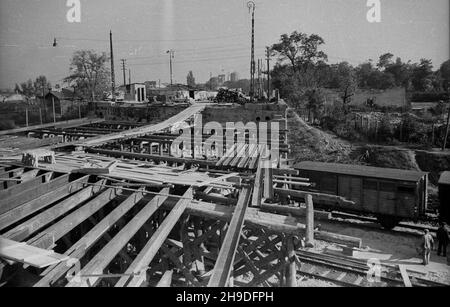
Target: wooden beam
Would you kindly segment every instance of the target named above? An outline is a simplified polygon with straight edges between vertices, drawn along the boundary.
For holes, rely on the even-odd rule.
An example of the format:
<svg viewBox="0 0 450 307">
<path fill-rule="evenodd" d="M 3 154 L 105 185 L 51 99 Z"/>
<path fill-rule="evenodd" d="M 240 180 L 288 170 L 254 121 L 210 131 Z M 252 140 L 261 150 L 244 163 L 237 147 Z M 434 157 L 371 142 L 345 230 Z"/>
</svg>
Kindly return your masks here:
<svg viewBox="0 0 450 307">
<path fill-rule="evenodd" d="M 143 197 L 143 191 L 134 193 L 121 203 L 117 207 L 98 223 L 93 228 L 71 247 L 64 254 L 74 258 L 81 259 L 97 241 L 102 238 L 108 230 L 138 203 Z M 44 273 L 46 274 L 40 281 L 33 286 L 37 287 L 47 287 L 62 277 L 70 268 L 63 264 L 61 264 Z"/>
<path fill-rule="evenodd" d="M 116 157 L 120 158 L 121 157 L 133 159 L 148 160 L 152 160 L 156 162 L 161 162 L 180 163 L 182 164 L 187 163 L 211 167 L 215 166 L 215 162 L 204 160 L 183 158 L 179 158 L 168 156 L 163 156 L 146 154 L 125 152 L 123 151 L 108 150 L 89 148 L 85 151 L 89 153 L 108 155 L 106 156 Z"/>
<path fill-rule="evenodd" d="M 305 243 L 307 247 L 314 247 L 314 212 L 313 199 L 311 195 L 307 195 L 306 199 L 306 220 Z"/>
<path fill-rule="evenodd" d="M 50 248 L 48 237 L 52 238 L 52 241 L 56 242 L 68 233 L 102 208 L 118 195 L 119 195 L 123 192 L 118 189 L 110 188 L 100 194 L 85 204 L 80 208 L 76 210 L 53 225 L 49 227 L 29 240 L 27 243 L 42 248 Z"/>
<path fill-rule="evenodd" d="M 239 243 L 241 232 L 245 219 L 246 210 L 250 199 L 250 195 L 252 190 L 248 187 L 244 187 L 241 191 L 231 222 L 218 256 L 213 273 L 208 283 L 208 287 L 225 287 L 229 281 L 237 247 Z"/>
<path fill-rule="evenodd" d="M 252 207 L 259 207 L 261 206 L 262 196 L 263 180 L 264 176 L 264 172 L 262 168 L 262 163 L 260 162 L 258 166 L 255 178 L 253 193 L 252 198 Z"/>
<path fill-rule="evenodd" d="M 71 178 L 69 174 L 65 174 L 48 182 L 34 185 L 30 188 L 26 190 L 22 190 L 19 194 L 12 195 L 10 198 L 0 199 L 0 215 L 19 206 L 34 199 L 38 198 L 48 193 L 56 190 L 65 185 L 69 183 Z"/>
<path fill-rule="evenodd" d="M 279 213 L 277 214 L 291 215 L 294 217 L 306 217 L 307 213 L 307 212 L 306 208 L 301 207 L 297 207 L 285 206 L 277 204 L 272 204 L 262 203 L 260 208 L 264 211 L 269 212 Z M 319 220 L 329 220 L 331 216 L 331 213 L 327 212 L 319 211 L 314 211 L 314 219 Z"/>
<path fill-rule="evenodd" d="M 295 235 L 304 235 L 305 231 L 305 226 L 299 219 L 292 217 L 264 212 L 256 208 L 248 208 L 245 219 L 246 219 L 246 225 L 261 229 L 261 228 L 269 230 L 276 233 L 283 233 Z M 233 208 L 226 206 L 204 202 L 194 201 L 187 207 L 187 213 L 204 218 L 218 220 L 226 222 L 230 221 L 233 215 Z M 345 236 L 322 231 L 315 231 L 315 239 L 356 247 L 360 247 L 362 243 L 360 238 Z M 173 207 L 173 203 L 169 200 L 164 204 L 165 208 L 169 209 Z"/>
<path fill-rule="evenodd" d="M 16 134 L 25 132 L 33 130 L 46 128 L 49 127 L 68 127 L 88 124 L 97 123 L 104 121 L 104 119 L 89 119 L 85 118 L 83 119 L 79 119 L 60 122 L 56 123 L 58 124 L 53 123 L 41 125 L 31 126 L 10 130 L 8 130 L 0 131 L 0 136 L 5 135 Z"/>
<path fill-rule="evenodd" d="M 0 216 L 0 231 L 15 223 L 24 218 L 40 210 L 65 197 L 82 189 L 87 182 L 90 176 L 85 176 L 78 179 L 68 183 L 52 192 L 50 192 L 21 205 L 1 215 Z"/>
<path fill-rule="evenodd" d="M 36 187 L 41 184 L 46 183 L 49 181 L 49 177 L 50 178 L 54 175 L 49 173 L 44 173 L 32 179 L 15 185 L 4 190 L 0 190 L 0 199 L 6 199 L 22 192 L 33 188 Z"/>
<path fill-rule="evenodd" d="M 338 203 L 342 205 L 346 205 L 353 206 L 356 204 L 352 201 L 350 201 L 342 197 L 334 195 L 319 193 L 315 193 L 307 191 L 292 190 L 279 188 L 275 188 L 275 193 L 278 193 L 284 195 L 289 195 L 294 197 L 303 198 L 303 199 L 308 196 L 306 195 L 311 195 L 314 199 L 317 202 L 324 201 Z"/>
<path fill-rule="evenodd" d="M 46 225 L 53 222 L 77 206 L 90 198 L 101 190 L 101 186 L 105 184 L 107 180 L 101 180 L 96 182 L 96 186 L 89 186 L 67 198 L 43 212 L 12 229 L 3 235 L 6 237 L 16 241 L 22 241 Z"/>
<path fill-rule="evenodd" d="M 165 219 L 164 221 L 144 247 L 134 261 L 127 270 L 125 274 L 135 274 L 142 273 L 147 267 L 153 259 L 162 245 L 185 210 L 188 204 L 192 201 L 193 191 L 191 187 L 183 196 Z M 116 287 L 124 287 L 122 286 L 135 287 L 141 285 L 145 276 L 142 274 L 139 277 L 133 276 L 132 278 L 126 277 L 121 278 L 116 285 Z"/>
<path fill-rule="evenodd" d="M 88 264 L 84 267 L 80 273 L 81 278 L 81 282 L 71 282 L 66 286 L 71 287 L 93 286 L 101 279 L 97 277 L 83 278 L 83 275 L 98 275 L 103 274 L 103 272 L 109 264 L 137 232 L 150 218 L 160 207 L 167 198 L 170 188 L 166 188 L 160 192 L 164 196 L 157 195 L 137 214 L 133 218 L 126 226 L 121 229 L 119 233 L 110 240 L 107 245 L 102 248 Z"/>
<path fill-rule="evenodd" d="M 173 270 L 170 270 L 165 272 L 160 280 L 156 286 L 157 287 L 170 287 L 172 282 Z"/>
</svg>

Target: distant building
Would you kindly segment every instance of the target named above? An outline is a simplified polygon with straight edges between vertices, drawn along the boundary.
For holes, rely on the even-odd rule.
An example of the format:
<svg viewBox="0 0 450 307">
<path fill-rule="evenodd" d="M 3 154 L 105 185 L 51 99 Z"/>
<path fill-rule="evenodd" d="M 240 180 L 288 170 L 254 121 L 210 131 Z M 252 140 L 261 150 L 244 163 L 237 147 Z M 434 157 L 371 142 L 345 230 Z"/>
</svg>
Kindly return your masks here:
<svg viewBox="0 0 450 307">
<path fill-rule="evenodd" d="M 218 76 L 218 85 L 221 86 L 226 82 L 226 75 L 224 74 L 222 74 Z"/>
<path fill-rule="evenodd" d="M 230 75 L 230 81 L 233 82 L 237 82 L 239 79 L 239 74 L 236 72 L 232 72 Z"/>
<path fill-rule="evenodd" d="M 157 88 L 157 81 L 148 81 L 144 82 L 144 83 L 147 89 L 147 92 L 149 89 L 153 89 Z"/>
<path fill-rule="evenodd" d="M 141 102 L 145 102 L 147 97 L 147 93 L 146 84 L 144 83 L 132 83 L 134 84 L 129 84 L 124 87 L 122 86 L 121 88 L 124 92 L 124 101 Z"/>
</svg>

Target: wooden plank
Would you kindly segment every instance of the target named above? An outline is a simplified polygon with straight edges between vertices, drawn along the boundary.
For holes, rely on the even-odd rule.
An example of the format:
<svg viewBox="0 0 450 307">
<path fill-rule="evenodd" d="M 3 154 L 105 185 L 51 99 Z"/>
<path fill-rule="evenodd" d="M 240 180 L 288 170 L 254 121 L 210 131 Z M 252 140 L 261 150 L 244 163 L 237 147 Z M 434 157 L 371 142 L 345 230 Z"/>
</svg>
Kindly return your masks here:
<svg viewBox="0 0 450 307">
<path fill-rule="evenodd" d="M 241 234 L 241 231 L 244 224 L 246 211 L 250 199 L 250 195 L 252 190 L 248 187 L 244 187 L 241 191 L 235 210 L 226 235 L 215 264 L 213 273 L 208 283 L 208 287 L 225 287 L 227 284 L 231 275 L 232 266 L 234 262 L 235 255 Z"/>
<path fill-rule="evenodd" d="M 68 259 L 68 257 L 66 256 L 55 253 L 55 252 L 42 249 L 31 246 L 24 243 L 20 243 L 16 241 L 10 240 L 4 237 L 0 237 L 0 257 L 8 260 L 21 263 L 32 266 L 38 268 L 43 268 L 59 263 Z"/>
<path fill-rule="evenodd" d="M 77 206 L 90 198 L 95 194 L 102 189 L 102 185 L 106 183 L 106 180 L 101 180 L 96 182 L 96 186 L 89 186 L 60 202 L 54 206 L 21 224 L 4 234 L 5 237 L 17 241 L 22 241 L 46 225 L 54 221 L 68 212 Z M 52 241 L 56 241 L 54 237 Z"/>
<path fill-rule="evenodd" d="M 33 130 L 41 129 L 49 127 L 68 127 L 88 124 L 97 123 L 104 121 L 104 119 L 89 119 L 85 118 L 83 119 L 79 119 L 60 122 L 56 123 L 52 123 L 41 125 L 31 126 L 20 128 L 9 130 L 0 131 L 0 136 L 5 135 L 16 134 L 25 132 Z"/>
<path fill-rule="evenodd" d="M 175 265 L 183 274 L 188 281 L 193 285 L 197 287 L 201 287 L 201 285 L 199 281 L 193 276 L 189 269 L 187 269 L 185 265 L 179 260 L 179 258 L 174 255 L 170 249 L 163 245 L 162 247 L 161 245 L 161 249 L 169 258 Z"/>
<path fill-rule="evenodd" d="M 110 240 L 107 245 L 102 248 L 88 264 L 84 267 L 80 273 L 80 276 L 87 275 L 101 275 L 105 269 L 109 264 L 137 232 L 159 208 L 166 199 L 168 198 L 169 188 L 166 188 L 161 191 L 162 196 L 158 195 L 153 199 L 137 214 L 133 218 L 126 226 L 121 229 L 119 233 Z M 66 286 L 70 287 L 93 286 L 101 279 L 97 277 L 91 277 L 87 279 L 83 278 L 82 277 L 81 282 L 71 282 Z"/>
<path fill-rule="evenodd" d="M 21 167 L 17 167 L 17 168 L 10 170 L 6 172 L 0 174 L 0 182 L 4 179 L 8 179 L 13 178 L 19 176 L 25 172 L 25 169 Z"/>
<path fill-rule="evenodd" d="M 291 215 L 295 217 L 305 217 L 306 215 L 306 208 L 300 207 L 283 206 L 278 204 L 272 204 L 262 203 L 261 205 L 261 209 L 268 212 L 273 212 L 275 213 L 287 215 L 287 214 Z M 314 211 L 314 219 L 317 220 L 329 220 L 331 216 L 331 212 L 318 211 Z"/>
<path fill-rule="evenodd" d="M 160 162 L 179 163 L 183 164 L 186 163 L 196 164 L 204 166 L 208 166 L 213 167 L 216 163 L 211 161 L 195 159 L 179 158 L 168 156 L 163 156 L 146 154 L 126 152 L 122 151 L 112 150 L 107 150 L 92 148 L 86 148 L 86 152 L 90 153 L 99 154 L 105 155 L 113 157 L 118 157 L 118 158 L 122 157 L 134 159 L 147 160 L 152 160 L 156 162 Z"/>
<path fill-rule="evenodd" d="M 165 219 L 161 225 L 153 235 L 127 270 L 125 274 L 137 274 L 147 269 L 146 268 L 153 259 L 173 228 L 176 224 L 188 205 L 192 201 L 193 191 L 191 187 L 183 196 Z M 125 286 L 134 287 L 141 284 L 143 281 L 141 276 L 139 277 L 132 277 L 130 281 L 128 277 L 121 278 L 116 285 L 116 287 L 121 287 Z"/>
<path fill-rule="evenodd" d="M 165 272 L 160 280 L 156 286 L 157 288 L 160 287 L 170 287 L 172 282 L 173 270 L 170 270 Z"/>
<path fill-rule="evenodd" d="M 412 287 L 412 285 L 406 269 L 403 265 L 398 265 L 400 271 L 405 287 Z"/>
<path fill-rule="evenodd" d="M 8 188 L 8 189 L 0 191 L 0 199 L 6 199 L 23 191 L 31 189 L 43 183 L 44 183 L 48 182 L 48 178 L 54 175 L 52 173 L 51 176 L 48 172 L 38 176 L 28 181 L 23 182 Z"/>
<path fill-rule="evenodd" d="M 136 192 L 131 195 L 119 205 L 110 213 L 98 223 L 86 234 L 70 248 L 64 254 L 74 258 L 81 259 L 87 252 L 101 237 L 105 235 L 107 231 L 141 200 L 144 196 L 142 192 Z M 47 273 L 45 275 L 39 282 L 34 285 L 36 287 L 47 287 L 49 286 L 63 276 L 70 268 L 63 264 L 59 264 Z"/>
<path fill-rule="evenodd" d="M 50 248 L 48 237 L 51 237 L 54 242 L 60 239 L 91 216 L 97 212 L 117 196 L 121 194 L 121 190 L 110 188 L 100 194 L 90 201 L 55 224 L 49 227 L 29 240 L 27 243 L 39 247 L 47 249 Z"/>
<path fill-rule="evenodd" d="M 294 197 L 303 198 L 307 197 L 307 195 L 311 195 L 314 199 L 314 200 L 318 202 L 323 201 L 338 203 L 338 204 L 345 205 L 355 206 L 355 203 L 342 197 L 334 195 L 319 193 L 314 193 L 306 191 L 292 190 L 279 188 L 275 188 L 274 191 L 277 193 L 284 195 L 289 195 Z"/>
<path fill-rule="evenodd" d="M 65 174 L 61 176 L 54 179 L 49 182 L 37 185 L 27 190 L 24 190 L 20 193 L 8 198 L 4 199 L 0 199 L 0 214 L 2 214 L 32 200 L 40 197 L 52 191 L 56 190 L 70 182 L 70 174 Z"/>
<path fill-rule="evenodd" d="M 24 218 L 56 202 L 65 197 L 82 189 L 87 182 L 90 176 L 83 177 L 68 183 L 58 189 L 43 195 L 19 206 L 1 215 L 0 216 L 0 230 L 2 230 Z"/>
<path fill-rule="evenodd" d="M 261 163 L 259 163 L 255 178 L 253 193 L 252 198 L 252 207 L 259 207 L 261 206 L 262 196 L 263 176 L 264 174 Z"/>
<path fill-rule="evenodd" d="M 237 145 L 235 143 L 219 160 L 216 164 L 216 167 L 218 167 L 222 166 L 227 159 L 231 156 L 233 156 L 233 154 Z"/>
</svg>

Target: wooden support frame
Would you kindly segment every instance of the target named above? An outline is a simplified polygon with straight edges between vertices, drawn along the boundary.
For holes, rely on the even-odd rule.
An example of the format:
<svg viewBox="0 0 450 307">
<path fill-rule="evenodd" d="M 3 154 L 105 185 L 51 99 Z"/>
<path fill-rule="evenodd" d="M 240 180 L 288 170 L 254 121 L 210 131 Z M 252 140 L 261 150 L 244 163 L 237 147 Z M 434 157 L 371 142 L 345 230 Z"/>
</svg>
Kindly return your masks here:
<svg viewBox="0 0 450 307">
<path fill-rule="evenodd" d="M 70 182 L 57 189 L 52 192 L 47 193 L 37 198 L 31 200 L 18 206 L 13 209 L 6 212 L 0 216 L 0 231 L 6 228 L 24 218 L 38 211 L 63 198 L 82 189 L 87 182 L 88 182 L 89 176 L 85 176 Z"/>
<path fill-rule="evenodd" d="M 81 282 L 70 282 L 67 286 L 69 287 L 84 286 L 93 286 L 98 282 L 100 278 L 96 277 L 83 278 L 83 275 L 102 275 L 104 270 L 114 258 L 123 248 L 144 224 L 159 208 L 166 199 L 170 189 L 166 188 L 160 192 L 165 196 L 156 196 L 137 214 L 133 218 L 126 226 L 122 228 L 118 234 L 111 240 L 108 243 L 101 251 L 97 253 L 95 257 L 84 267 L 80 273 L 81 278 Z"/>
<path fill-rule="evenodd" d="M 28 243 L 38 247 L 47 248 L 51 246 L 48 239 L 50 237 L 55 242 L 60 239 L 103 207 L 122 192 L 121 190 L 110 188 L 100 194 L 90 201 L 55 224 L 46 229 L 29 240 Z"/>
<path fill-rule="evenodd" d="M 137 204 L 143 197 L 143 191 L 134 193 L 121 203 L 92 229 L 64 253 L 73 258 L 81 259 L 95 243 L 101 239 L 109 229 Z M 35 287 L 47 287 L 62 277 L 70 268 L 65 264 L 61 264 L 55 267 L 53 267 L 44 273 L 44 277 L 33 286 Z"/>
<path fill-rule="evenodd" d="M 105 184 L 107 180 L 100 180 L 93 186 L 89 186 L 71 196 L 45 211 L 30 219 L 6 233 L 5 236 L 10 239 L 17 241 L 22 241 L 43 227 L 69 211 L 81 203 L 87 200 L 103 188 L 101 186 Z"/>
<path fill-rule="evenodd" d="M 183 197 L 172 210 L 144 247 L 125 273 L 129 275 L 121 278 L 116 285 L 116 287 L 126 286 L 129 287 L 138 287 L 143 283 L 146 275 L 141 273 L 145 273 L 147 267 L 153 259 L 162 245 L 181 216 L 184 213 L 187 206 L 192 200 L 193 194 L 193 190 L 191 187 L 183 196 Z M 134 276 L 130 278 L 131 274 L 141 274 L 138 276 Z"/>
<path fill-rule="evenodd" d="M 242 190 L 231 221 L 221 249 L 220 250 L 214 269 L 213 273 L 208 284 L 208 287 L 225 287 L 229 281 L 237 247 L 239 243 L 241 232 L 245 219 L 246 210 L 250 199 L 250 195 L 252 190 L 248 187 L 244 187 Z"/>
</svg>

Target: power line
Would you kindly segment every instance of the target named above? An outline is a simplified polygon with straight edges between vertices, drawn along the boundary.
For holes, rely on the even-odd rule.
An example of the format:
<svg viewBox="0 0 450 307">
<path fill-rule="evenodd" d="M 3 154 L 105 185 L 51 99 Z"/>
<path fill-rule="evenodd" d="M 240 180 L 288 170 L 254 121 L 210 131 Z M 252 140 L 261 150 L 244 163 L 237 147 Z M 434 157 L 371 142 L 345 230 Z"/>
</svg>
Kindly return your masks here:
<svg viewBox="0 0 450 307">
<path fill-rule="evenodd" d="M 181 61 L 177 61 L 177 63 L 183 63 L 202 62 L 206 62 L 211 61 L 235 59 L 244 58 L 248 58 L 248 55 L 241 55 L 243 56 L 224 57 L 214 58 L 196 59 Z M 134 66 L 155 65 L 159 65 L 168 64 L 165 62 L 153 62 L 151 63 L 137 63 L 129 64 L 129 66 Z"/>
<path fill-rule="evenodd" d="M 170 42 L 174 42 L 187 41 L 185 42 L 194 41 L 199 41 L 216 40 L 220 39 L 229 38 L 243 37 L 246 35 L 240 34 L 236 35 L 220 36 L 210 37 L 206 37 L 179 39 L 150 39 L 152 40 L 144 39 L 118 39 L 114 41 L 119 42 Z M 55 37 L 59 40 L 83 41 L 84 41 L 107 42 L 108 41 L 103 39 L 87 38 L 79 38 L 59 37 Z"/>
</svg>

